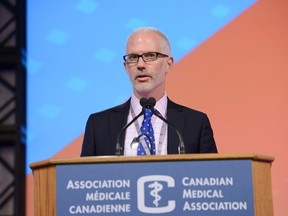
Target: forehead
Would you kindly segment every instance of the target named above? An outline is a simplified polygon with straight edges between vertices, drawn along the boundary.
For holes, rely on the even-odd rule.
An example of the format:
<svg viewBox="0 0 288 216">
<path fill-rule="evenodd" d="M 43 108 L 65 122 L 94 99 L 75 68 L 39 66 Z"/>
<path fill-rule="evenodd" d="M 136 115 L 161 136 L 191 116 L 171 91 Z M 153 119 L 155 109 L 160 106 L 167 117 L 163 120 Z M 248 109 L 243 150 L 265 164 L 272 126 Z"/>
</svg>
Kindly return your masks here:
<svg viewBox="0 0 288 216">
<path fill-rule="evenodd" d="M 142 32 L 140 33 L 135 33 L 128 38 L 126 49 L 127 49 L 127 53 L 136 53 L 152 51 L 156 51 L 161 52 L 161 37 L 157 34 L 153 32 Z"/>
</svg>

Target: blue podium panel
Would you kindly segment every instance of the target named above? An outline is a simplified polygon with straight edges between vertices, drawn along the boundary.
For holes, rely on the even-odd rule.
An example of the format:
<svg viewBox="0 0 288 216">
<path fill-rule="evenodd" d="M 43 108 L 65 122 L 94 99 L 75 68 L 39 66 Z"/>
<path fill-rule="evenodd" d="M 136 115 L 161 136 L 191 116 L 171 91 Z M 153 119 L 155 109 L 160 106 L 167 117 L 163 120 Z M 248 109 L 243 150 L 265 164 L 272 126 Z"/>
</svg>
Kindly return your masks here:
<svg viewBox="0 0 288 216">
<path fill-rule="evenodd" d="M 186 215 L 201 216 L 205 215 L 214 216 L 250 216 L 254 215 L 254 210 L 252 168 L 252 160 L 242 160 L 183 161 L 139 162 L 104 163 L 67 165 L 56 165 L 56 213 L 61 216 L 72 215 L 151 215 Z"/>
</svg>

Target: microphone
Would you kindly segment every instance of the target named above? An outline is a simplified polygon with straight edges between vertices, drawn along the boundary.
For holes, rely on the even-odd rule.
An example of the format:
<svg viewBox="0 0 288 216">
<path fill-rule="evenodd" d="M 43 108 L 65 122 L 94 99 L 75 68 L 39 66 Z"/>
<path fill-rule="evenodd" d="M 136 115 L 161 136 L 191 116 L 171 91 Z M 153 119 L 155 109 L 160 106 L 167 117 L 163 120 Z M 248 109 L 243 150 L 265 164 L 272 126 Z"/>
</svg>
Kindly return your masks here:
<svg viewBox="0 0 288 216">
<path fill-rule="evenodd" d="M 141 112 L 135 117 L 127 124 L 121 129 L 119 134 L 117 138 L 116 149 L 115 153 L 118 157 L 119 156 L 123 155 L 123 149 L 120 143 L 120 139 L 122 136 L 124 131 L 133 123 L 142 115 L 143 115 L 145 108 L 155 107 L 156 102 L 155 98 L 152 99 L 141 98 L 140 101 L 141 106 L 143 107 Z M 154 101 L 152 100 L 154 99 Z"/>
<path fill-rule="evenodd" d="M 154 115 L 155 115 L 163 121 L 177 133 L 179 140 L 180 144 L 179 142 L 178 150 L 179 154 L 185 154 L 185 147 L 182 135 L 181 134 L 178 129 L 165 119 L 158 110 L 154 108 L 152 111 Z"/>
<path fill-rule="evenodd" d="M 152 113 L 162 120 L 163 121 L 177 133 L 179 140 L 180 144 L 179 142 L 178 150 L 179 154 L 185 154 L 185 147 L 182 135 L 181 134 L 178 129 L 165 119 L 158 110 L 154 108 L 156 102 L 155 98 L 152 97 L 148 99 L 145 99 L 149 102 L 145 103 L 150 106 L 149 108 L 151 109 Z"/>
<path fill-rule="evenodd" d="M 124 131 L 134 122 L 144 113 L 144 109 L 142 109 L 142 111 L 127 124 L 122 128 L 117 138 L 116 149 L 115 155 L 116 154 L 118 156 L 123 155 L 123 151 L 122 153 L 123 148 L 121 146 L 120 142 L 120 138 L 121 138 Z"/>
<path fill-rule="evenodd" d="M 155 98 L 151 97 L 149 99 L 143 98 L 140 99 L 140 103 L 143 108 L 143 109 L 148 108 L 150 108 L 152 110 L 154 107 L 156 103 L 156 102 Z"/>
</svg>

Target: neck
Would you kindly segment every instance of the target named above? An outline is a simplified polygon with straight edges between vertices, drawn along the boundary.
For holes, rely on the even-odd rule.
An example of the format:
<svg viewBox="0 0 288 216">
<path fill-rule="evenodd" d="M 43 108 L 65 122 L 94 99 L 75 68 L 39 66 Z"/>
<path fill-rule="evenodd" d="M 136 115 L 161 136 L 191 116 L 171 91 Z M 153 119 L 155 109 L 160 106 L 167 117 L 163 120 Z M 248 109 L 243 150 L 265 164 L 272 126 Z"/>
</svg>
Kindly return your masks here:
<svg viewBox="0 0 288 216">
<path fill-rule="evenodd" d="M 150 97 L 154 97 L 156 101 L 159 101 L 165 94 L 165 92 L 164 92 L 160 94 L 154 94 L 148 93 L 144 94 L 146 93 L 139 94 L 136 92 L 134 92 L 134 95 L 140 100 L 141 98 L 145 98 L 149 99 Z"/>
</svg>

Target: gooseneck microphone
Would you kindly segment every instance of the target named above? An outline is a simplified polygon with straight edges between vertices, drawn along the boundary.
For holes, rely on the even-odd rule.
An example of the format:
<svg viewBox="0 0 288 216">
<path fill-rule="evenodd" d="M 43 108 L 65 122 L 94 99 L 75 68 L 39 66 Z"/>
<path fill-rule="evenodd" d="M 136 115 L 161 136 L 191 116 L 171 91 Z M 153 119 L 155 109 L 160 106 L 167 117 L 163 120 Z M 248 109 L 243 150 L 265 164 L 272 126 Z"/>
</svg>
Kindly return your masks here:
<svg viewBox="0 0 288 216">
<path fill-rule="evenodd" d="M 143 108 L 145 110 L 147 108 L 151 108 L 149 109 L 153 110 L 156 103 L 156 102 L 155 98 L 151 97 L 149 99 L 143 98 L 140 99 L 140 104 Z"/>
<path fill-rule="evenodd" d="M 177 133 L 179 140 L 178 150 L 179 154 L 185 154 L 185 147 L 182 135 L 181 134 L 178 129 L 165 119 L 158 110 L 154 108 L 156 102 L 155 98 L 152 97 L 148 99 L 145 99 L 143 103 L 145 104 L 145 100 L 147 101 L 146 104 L 147 107 L 148 105 L 154 115 L 155 115 L 163 121 Z M 142 104 L 141 105 L 144 107 Z M 141 101 L 140 102 L 141 104 Z"/>
<path fill-rule="evenodd" d="M 156 102 L 155 98 L 151 97 L 149 99 L 143 98 L 140 99 L 140 105 L 143 107 L 141 112 L 135 117 L 127 124 L 122 128 L 117 138 L 116 149 L 115 155 L 119 156 L 123 155 L 123 149 L 120 143 L 120 139 L 122 136 L 124 131 L 143 114 L 146 108 L 150 108 L 153 114 L 159 118 L 163 121 L 177 133 L 179 140 L 178 150 L 179 154 L 185 154 L 185 147 L 182 135 L 181 134 L 178 129 L 165 119 L 158 110 L 154 108 Z M 141 134 L 140 136 L 135 139 L 140 139 Z"/>
<path fill-rule="evenodd" d="M 178 152 L 180 154 L 185 154 L 185 147 L 182 135 L 181 134 L 178 129 L 165 119 L 158 110 L 154 108 L 152 111 L 154 115 L 155 115 L 163 121 L 177 133 L 179 139 Z"/>
<path fill-rule="evenodd" d="M 142 111 L 127 124 L 122 128 L 117 138 L 116 149 L 115 155 L 116 154 L 118 156 L 124 155 L 123 154 L 123 149 L 120 143 L 120 139 L 122 136 L 124 131 L 144 113 L 144 109 L 142 109 Z"/>
<path fill-rule="evenodd" d="M 123 149 L 120 143 L 120 139 L 122 136 L 124 131 L 133 123 L 143 114 L 146 108 L 154 107 L 156 103 L 156 101 L 153 97 L 154 101 L 152 100 L 150 100 L 145 98 L 141 98 L 140 101 L 141 106 L 143 107 L 141 112 L 135 117 L 127 124 L 122 128 L 117 138 L 116 149 L 115 153 L 118 157 L 119 156 L 123 155 Z"/>
</svg>

